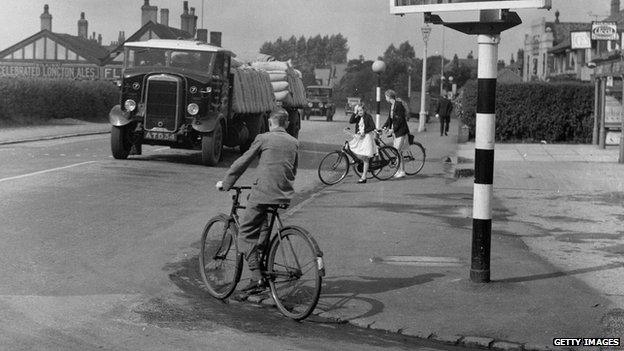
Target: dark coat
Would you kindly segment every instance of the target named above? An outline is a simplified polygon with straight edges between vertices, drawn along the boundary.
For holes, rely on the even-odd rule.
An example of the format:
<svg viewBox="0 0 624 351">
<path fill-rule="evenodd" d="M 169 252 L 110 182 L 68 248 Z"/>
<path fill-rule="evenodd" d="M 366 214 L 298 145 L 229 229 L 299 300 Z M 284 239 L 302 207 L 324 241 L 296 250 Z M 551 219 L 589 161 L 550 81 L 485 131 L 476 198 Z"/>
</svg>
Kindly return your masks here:
<svg viewBox="0 0 624 351">
<path fill-rule="evenodd" d="M 254 141 L 248 150 L 234 162 L 226 173 L 223 182 L 223 188 L 228 191 L 236 182 L 255 158 L 259 155 L 259 160 L 256 171 L 256 180 L 250 193 L 249 202 L 259 204 L 288 204 L 294 193 L 293 186 L 297 169 L 298 159 L 297 155 L 299 144 L 297 140 L 286 132 L 283 128 L 278 128 L 273 131 L 257 135 Z"/>
<path fill-rule="evenodd" d="M 363 119 L 364 117 L 364 133 L 366 134 L 375 130 L 375 123 L 372 116 L 364 111 Z M 353 123 L 358 124 L 361 118 L 360 116 L 354 113 L 353 113 L 350 118 L 349 123 Z M 356 132 L 358 131 L 356 128 Z"/>
<path fill-rule="evenodd" d="M 409 134 L 409 129 L 407 124 L 406 115 L 406 111 L 402 103 L 398 101 L 395 101 L 394 106 L 394 112 L 391 108 L 388 118 L 384 124 L 383 123 L 383 128 L 388 128 L 392 127 L 395 137 L 401 137 L 405 135 Z"/>
<path fill-rule="evenodd" d="M 444 97 L 441 97 L 437 107 L 436 114 L 438 114 L 443 117 L 447 117 L 450 116 L 453 109 L 453 103 L 448 99 Z"/>
</svg>

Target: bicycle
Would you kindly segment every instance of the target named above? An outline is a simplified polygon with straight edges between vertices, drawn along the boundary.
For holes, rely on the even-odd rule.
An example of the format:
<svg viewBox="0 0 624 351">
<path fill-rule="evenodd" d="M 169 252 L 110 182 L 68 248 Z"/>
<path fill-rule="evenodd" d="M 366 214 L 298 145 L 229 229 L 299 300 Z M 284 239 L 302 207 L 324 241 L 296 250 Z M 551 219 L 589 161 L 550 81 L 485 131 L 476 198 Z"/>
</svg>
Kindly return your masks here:
<svg viewBox="0 0 624 351">
<path fill-rule="evenodd" d="M 423 145 L 419 142 L 414 140 L 413 134 L 408 136 L 408 147 L 403 149 L 401 152 L 402 157 L 402 161 L 404 164 L 404 170 L 407 175 L 414 175 L 420 172 L 424 166 L 426 158 L 426 151 Z"/>
<path fill-rule="evenodd" d="M 295 226 L 284 226 L 277 210 L 286 209 L 289 205 L 270 205 L 269 210 L 269 235 L 261 250 L 261 271 L 264 279 L 268 282 L 272 297 L 281 313 L 295 320 L 301 320 L 309 316 L 315 308 L 320 297 L 322 278 L 325 274 L 323 254 L 315 240 L 305 229 Z M 249 186 L 231 187 L 236 192 L 232 196 L 232 207 L 229 215 L 220 214 L 210 219 L 203 230 L 199 260 L 200 273 L 208 291 L 213 297 L 223 300 L 227 298 L 234 292 L 241 277 L 243 265 L 243 256 L 238 247 L 239 209 L 246 209 L 240 203 L 239 199 L 243 190 L 250 190 Z M 272 229 L 277 222 L 277 231 Z"/>
<path fill-rule="evenodd" d="M 333 185 L 343 180 L 347 175 L 351 166 L 358 177 L 361 177 L 363 169 L 363 161 L 353 153 L 349 146 L 349 141 L 345 141 L 343 147 L 339 150 L 333 151 L 324 156 L 319 165 L 318 170 L 318 175 L 321 181 L 327 185 Z M 399 168 L 400 155 L 394 147 L 388 145 L 376 136 L 375 141 L 378 147 L 378 153 L 369 160 L 369 171 L 372 177 L 382 180 L 386 180 L 395 175 Z M 345 132 L 349 132 L 350 128 L 345 128 Z M 376 131 L 378 135 L 381 132 Z"/>
</svg>

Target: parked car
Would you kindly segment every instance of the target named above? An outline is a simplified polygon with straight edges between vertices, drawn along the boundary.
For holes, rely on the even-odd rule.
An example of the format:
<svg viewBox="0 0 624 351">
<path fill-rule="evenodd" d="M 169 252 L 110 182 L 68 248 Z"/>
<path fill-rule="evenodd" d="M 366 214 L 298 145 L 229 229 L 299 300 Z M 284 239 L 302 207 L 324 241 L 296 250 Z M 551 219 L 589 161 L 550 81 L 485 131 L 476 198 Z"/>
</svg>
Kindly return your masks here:
<svg viewBox="0 0 624 351">
<path fill-rule="evenodd" d="M 310 116 L 325 116 L 327 121 L 332 121 L 335 113 L 335 105 L 332 97 L 333 93 L 333 88 L 328 86 L 308 86 L 306 89 L 306 97 L 308 101 L 308 106 L 304 108 L 303 117 L 305 119 L 310 119 Z"/>
<path fill-rule="evenodd" d="M 354 112 L 354 110 L 353 110 L 355 106 L 361 104 L 361 98 L 357 97 L 347 97 L 347 102 L 345 106 L 345 115 L 348 116 Z"/>
</svg>

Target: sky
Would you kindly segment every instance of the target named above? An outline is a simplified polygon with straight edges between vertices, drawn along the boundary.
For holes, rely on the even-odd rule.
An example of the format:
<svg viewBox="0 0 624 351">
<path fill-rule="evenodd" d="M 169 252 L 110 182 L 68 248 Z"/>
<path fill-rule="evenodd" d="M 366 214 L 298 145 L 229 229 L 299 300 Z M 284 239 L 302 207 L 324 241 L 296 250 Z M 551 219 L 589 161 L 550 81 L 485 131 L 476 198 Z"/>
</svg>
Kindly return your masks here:
<svg viewBox="0 0 624 351">
<path fill-rule="evenodd" d="M 421 30 L 423 23 L 423 14 L 408 14 L 402 17 L 389 14 L 389 0 L 189 0 L 189 7 L 195 7 L 198 17 L 198 28 L 223 32 L 222 45 L 244 59 L 254 58 L 263 42 L 276 40 L 278 37 L 328 35 L 340 33 L 348 39 L 348 59 L 356 58 L 362 55 L 367 59 L 375 59 L 382 54 L 391 43 L 396 46 L 407 40 L 416 48 L 417 57 L 422 57 L 423 45 Z M 104 44 L 117 40 L 119 31 L 125 31 L 127 37 L 140 28 L 142 0 L 1 0 L 0 21 L 3 27 L 0 33 L 0 51 L 40 31 L 40 18 L 44 5 L 49 3 L 53 32 L 77 35 L 77 23 L 81 12 L 85 12 L 89 25 L 89 33 L 95 32 L 102 35 Z M 523 46 L 525 33 L 529 33 L 531 24 L 544 18 L 548 21 L 554 21 L 555 11 L 559 9 L 561 22 L 588 22 L 598 19 L 603 19 L 609 14 L 610 0 L 552 0 L 552 9 L 548 11 L 543 9 L 516 10 L 524 23 L 502 33 L 499 48 L 499 58 L 507 62 Z M 441 54 L 450 59 L 455 54 L 464 58 L 471 50 L 477 58 L 476 38 L 441 26 L 433 26 L 428 47 L 429 55 Z M 169 9 L 169 26 L 180 28 L 180 17 L 183 0 L 150 0 L 150 5 Z M 475 21 L 479 15 L 475 12 L 450 12 L 439 14 L 443 20 L 450 22 Z"/>
</svg>

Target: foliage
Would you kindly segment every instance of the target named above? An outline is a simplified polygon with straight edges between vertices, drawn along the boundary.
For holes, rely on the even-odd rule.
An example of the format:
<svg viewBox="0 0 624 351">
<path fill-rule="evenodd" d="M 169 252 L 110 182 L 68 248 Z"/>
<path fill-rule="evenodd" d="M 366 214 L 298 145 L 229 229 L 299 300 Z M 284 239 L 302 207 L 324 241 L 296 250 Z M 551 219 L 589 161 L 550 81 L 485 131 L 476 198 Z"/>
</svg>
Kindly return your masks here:
<svg viewBox="0 0 624 351">
<path fill-rule="evenodd" d="M 497 142 L 538 142 L 545 141 L 551 143 L 587 143 L 591 141 L 593 125 L 593 88 L 591 84 L 567 83 L 548 84 L 544 83 L 521 83 L 519 84 L 498 84 L 496 95 L 496 128 L 495 133 Z M 458 99 L 457 114 L 461 121 L 470 128 L 470 136 L 474 138 L 477 96 L 477 81 L 471 80 L 465 85 L 462 93 Z"/>
<path fill-rule="evenodd" d="M 89 121 L 103 121 L 107 119 L 108 113 L 113 106 L 119 103 L 119 88 L 110 82 L 101 81 L 46 80 L 42 79 L 11 78 L 0 78 L 0 122 L 4 125 L 20 125 L 45 121 L 56 119 L 71 118 Z"/>
<path fill-rule="evenodd" d="M 291 60 L 294 67 L 302 72 L 303 77 L 303 81 L 306 86 L 315 84 L 314 68 L 327 68 L 333 64 L 346 63 L 348 50 L 347 39 L 341 33 L 329 36 L 324 36 L 318 35 L 314 37 L 305 38 L 304 36 L 297 38 L 293 36 L 286 40 L 280 37 L 274 42 L 265 42 L 260 49 L 260 53 L 273 56 L 276 60 L 283 61 Z"/>
</svg>

